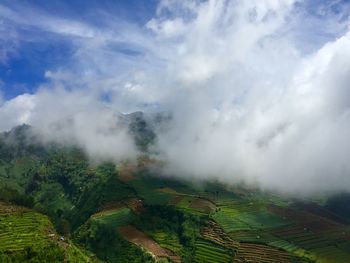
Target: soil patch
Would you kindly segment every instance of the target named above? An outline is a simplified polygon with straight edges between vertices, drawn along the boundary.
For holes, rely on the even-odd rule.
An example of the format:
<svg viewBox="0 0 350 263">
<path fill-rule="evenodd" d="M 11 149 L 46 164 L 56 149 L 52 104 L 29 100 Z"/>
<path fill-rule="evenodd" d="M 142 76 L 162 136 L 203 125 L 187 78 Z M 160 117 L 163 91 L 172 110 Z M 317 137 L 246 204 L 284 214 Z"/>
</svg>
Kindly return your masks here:
<svg viewBox="0 0 350 263">
<path fill-rule="evenodd" d="M 157 243 L 152 239 L 145 234 L 134 227 L 132 226 L 126 226 L 118 228 L 119 233 L 127 240 L 132 243 L 145 249 L 155 256 L 154 257 L 158 260 L 162 258 L 168 258 L 175 262 L 181 262 L 180 258 L 177 256 L 171 251 L 167 250 L 163 248 Z"/>
</svg>

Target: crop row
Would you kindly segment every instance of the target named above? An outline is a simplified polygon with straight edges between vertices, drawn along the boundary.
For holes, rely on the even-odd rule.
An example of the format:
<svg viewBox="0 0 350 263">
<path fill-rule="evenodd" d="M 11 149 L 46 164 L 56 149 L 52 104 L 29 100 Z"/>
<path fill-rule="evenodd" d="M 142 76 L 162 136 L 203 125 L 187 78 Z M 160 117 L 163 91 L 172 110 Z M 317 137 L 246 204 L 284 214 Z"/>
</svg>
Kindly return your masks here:
<svg viewBox="0 0 350 263">
<path fill-rule="evenodd" d="M 266 244 L 273 241 L 278 240 L 280 239 L 272 235 L 268 232 L 267 231 L 253 230 L 249 230 L 247 231 L 238 231 L 230 232 L 230 238 L 231 236 L 234 240 L 246 242 L 260 243 L 264 243 Z"/>
<path fill-rule="evenodd" d="M 324 247 L 326 247 L 330 245 L 335 244 L 335 240 L 333 240 L 327 236 L 322 233 L 320 233 L 314 232 L 309 229 L 305 227 L 299 226 L 292 226 L 288 227 L 280 228 L 278 229 L 273 231 L 273 234 L 289 241 L 296 244 L 301 247 L 308 249 Z"/>
<path fill-rule="evenodd" d="M 215 243 L 225 247 L 228 248 L 237 250 L 239 246 L 239 243 L 235 241 L 228 235 L 227 235 L 221 227 L 213 221 L 209 221 L 207 225 L 206 226 L 202 228 L 201 233 L 202 237 Z"/>
<path fill-rule="evenodd" d="M 175 234 L 167 233 L 160 231 L 157 232 L 149 233 L 152 238 L 162 247 L 170 250 L 174 252 L 179 255 L 180 255 L 182 251 L 182 247 L 177 236 Z"/>
<path fill-rule="evenodd" d="M 1 215 L 0 226 L 0 249 L 10 251 L 21 250 L 28 246 L 41 246 L 44 241 L 49 239 L 44 230 L 52 228 L 51 224 L 47 217 L 32 211 L 28 211 L 24 212 L 22 211 L 20 212 L 12 212 L 11 214 Z"/>
<path fill-rule="evenodd" d="M 225 263 L 232 262 L 233 255 L 230 252 L 230 251 L 211 242 L 204 240 L 200 240 L 202 239 L 196 241 L 195 248 L 195 262 L 206 263 L 212 262 Z"/>
<path fill-rule="evenodd" d="M 299 247 L 294 244 L 291 243 L 285 240 L 276 240 L 278 241 L 274 241 L 267 243 L 270 245 L 277 248 L 280 248 L 289 252 L 293 252 L 299 249 Z"/>
<path fill-rule="evenodd" d="M 221 204 L 220 206 L 224 208 L 233 209 L 239 212 L 245 212 L 252 213 L 260 211 L 265 209 L 265 205 L 258 202 L 237 200 L 239 201 L 234 201 L 222 203 Z"/>
<path fill-rule="evenodd" d="M 290 254 L 286 252 L 267 246 L 263 245 L 246 243 L 242 243 L 240 247 L 237 255 L 235 258 L 235 262 L 247 262 L 274 263 L 291 262 L 292 258 Z"/>
<path fill-rule="evenodd" d="M 226 232 L 229 232 L 237 230 L 248 230 L 251 228 L 247 224 L 243 222 L 224 211 L 219 211 L 214 214 L 211 215 L 212 219 L 213 219 L 220 225 L 221 225 Z"/>
<path fill-rule="evenodd" d="M 288 224 L 288 222 L 283 219 L 279 217 L 264 211 L 265 212 L 247 213 L 242 213 L 237 216 L 237 218 L 253 228 L 273 228 L 283 226 Z"/>
<path fill-rule="evenodd" d="M 97 215 L 99 216 L 93 216 L 92 219 L 94 220 L 103 222 L 110 225 L 114 227 L 116 227 L 128 224 L 132 215 L 131 212 L 132 211 L 128 208 L 120 208 L 122 209 L 117 209 L 112 211 L 108 211 L 108 213 L 103 214 L 105 213 L 101 212 Z"/>
</svg>

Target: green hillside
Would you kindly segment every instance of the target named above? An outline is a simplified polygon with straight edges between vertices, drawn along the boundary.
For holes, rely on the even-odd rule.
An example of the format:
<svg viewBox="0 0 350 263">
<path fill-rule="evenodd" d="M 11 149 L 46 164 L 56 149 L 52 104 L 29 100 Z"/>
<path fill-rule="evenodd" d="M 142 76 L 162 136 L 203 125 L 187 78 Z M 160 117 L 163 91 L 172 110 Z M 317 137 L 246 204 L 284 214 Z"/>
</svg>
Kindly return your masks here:
<svg viewBox="0 0 350 263">
<path fill-rule="evenodd" d="M 70 262 L 97 262 L 98 260 L 90 253 L 79 247 L 71 241 L 67 241 L 56 232 L 49 218 L 44 215 L 26 208 L 0 203 L 0 256 L 1 262 L 61 262 L 65 261 Z"/>
<path fill-rule="evenodd" d="M 1 262 L 89 262 L 93 261 L 110 262 L 262 262 L 312 262 L 329 263 L 346 262 L 350 257 L 350 227 L 345 210 L 338 213 L 344 199 L 333 198 L 326 202 L 303 199 L 292 199 L 241 186 L 228 187 L 217 182 L 196 182 L 164 177 L 148 167 L 162 164 L 143 154 L 136 163 L 91 163 L 81 149 L 53 144 L 43 146 L 33 140 L 24 140 L 28 126 L 21 127 L 0 136 L 0 238 Z M 12 143 L 7 142 L 10 135 Z"/>
</svg>

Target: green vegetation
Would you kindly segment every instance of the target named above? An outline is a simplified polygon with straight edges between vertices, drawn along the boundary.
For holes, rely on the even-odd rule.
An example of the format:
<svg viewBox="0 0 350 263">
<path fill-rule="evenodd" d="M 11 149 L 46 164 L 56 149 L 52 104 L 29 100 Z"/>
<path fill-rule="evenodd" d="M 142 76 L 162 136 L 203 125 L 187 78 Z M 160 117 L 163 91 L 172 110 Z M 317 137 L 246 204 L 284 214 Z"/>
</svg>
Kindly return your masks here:
<svg viewBox="0 0 350 263">
<path fill-rule="evenodd" d="M 180 242 L 179 238 L 175 233 L 167 231 L 157 230 L 153 232 L 147 232 L 147 234 L 151 237 L 162 247 L 168 249 L 172 251 L 176 254 L 178 255 L 182 255 L 184 250 L 184 249 Z"/>
<path fill-rule="evenodd" d="M 143 230 L 160 243 L 160 245 L 171 250 L 183 258 L 183 262 L 192 262 L 194 248 L 196 239 L 199 235 L 200 230 L 206 220 L 195 216 L 195 215 L 186 213 L 171 206 L 157 206 L 146 206 L 142 214 L 138 217 L 137 217 L 133 223 L 136 227 Z M 169 248 L 173 244 L 175 244 L 173 248 Z M 165 240 L 165 236 L 170 239 Z"/>
<path fill-rule="evenodd" d="M 277 240 L 282 241 L 267 231 L 258 229 L 251 229 L 253 230 L 241 231 L 234 231 L 229 233 L 230 236 L 235 240 L 245 242 L 268 244 Z"/>
<path fill-rule="evenodd" d="M 83 152 L 76 148 L 51 144 L 44 146 L 36 142 L 35 137 L 27 137 L 28 126 L 22 126 L 8 133 L 0 134 L 0 198 L 5 204 L 0 205 L 0 262 L 87 262 L 92 261 L 115 262 L 154 262 L 153 258 L 144 249 L 126 241 L 118 232 L 118 227 L 130 225 L 151 238 L 170 253 L 168 257 L 177 262 L 180 257 L 182 262 L 218 262 L 247 261 L 252 254 L 254 259 L 262 256 L 267 257 L 267 262 L 277 262 L 292 259 L 296 262 L 345 262 L 350 256 L 347 195 L 342 195 L 331 198 L 323 207 L 318 203 L 292 201 L 281 197 L 238 186 L 234 188 L 228 188 L 216 182 L 211 182 L 195 185 L 191 182 L 159 177 L 146 168 L 147 158 L 143 159 L 143 164 L 135 167 L 129 179 L 125 179 L 113 163 L 102 163 L 92 166 Z M 141 124 L 131 127 L 131 131 L 139 136 L 138 147 L 147 155 L 147 143 L 154 139 L 151 134 L 143 139 L 142 132 L 149 129 Z"/>
<path fill-rule="evenodd" d="M 170 194 L 158 191 L 158 189 L 159 189 L 166 186 L 163 182 L 159 181 L 157 178 L 153 178 L 150 176 L 139 174 L 138 178 L 135 180 L 130 181 L 129 183 L 135 190 L 138 196 L 142 198 L 145 202 L 146 204 L 153 205 L 165 205 L 169 202 L 171 198 Z"/>
<path fill-rule="evenodd" d="M 0 211 L 0 256 L 1 262 L 47 262 L 51 261 L 55 262 L 69 260 L 72 262 L 93 262 L 93 256 L 75 245 L 72 242 L 66 243 L 60 240 L 58 235 L 55 231 L 48 217 L 36 212 L 19 207 L 1 204 Z"/>
<path fill-rule="evenodd" d="M 34 198 L 31 196 L 30 196 L 20 193 L 16 190 L 12 188 L 6 186 L 0 189 L 0 201 L 10 202 L 13 203 L 23 206 L 31 208 L 34 206 Z"/>
<path fill-rule="evenodd" d="M 288 222 L 279 217 L 266 212 L 258 212 L 254 213 L 239 213 L 239 214 L 236 218 L 250 226 L 250 227 L 259 229 L 280 227 L 281 226 L 286 225 L 289 223 Z"/>
<path fill-rule="evenodd" d="M 128 208 L 123 208 L 119 209 L 115 209 L 103 212 L 100 213 L 93 216 L 91 220 L 97 221 L 111 226 L 112 227 L 117 227 L 121 226 L 126 225 L 132 220 L 133 215 L 130 209 Z"/>
<path fill-rule="evenodd" d="M 52 230 L 52 226 L 48 218 L 38 213 L 34 212 L 24 211 L 16 213 L 2 214 L 0 217 L 0 224 L 1 231 L 0 238 L 1 242 L 0 243 L 1 249 L 8 251 L 12 251 L 23 250 L 25 247 L 30 246 L 40 247 L 44 245 L 49 239 L 46 233 L 47 231 Z M 16 243 L 13 243 L 13 240 L 16 240 Z"/>
<path fill-rule="evenodd" d="M 287 251 L 292 252 L 296 251 L 296 250 L 300 249 L 299 247 L 287 241 L 283 240 L 277 240 L 275 241 L 269 242 L 269 245 L 279 248 L 280 248 Z"/>
<path fill-rule="evenodd" d="M 113 224 L 109 224 L 102 221 L 104 220 L 89 220 L 75 232 L 74 239 L 89 250 L 94 252 L 100 260 L 107 262 L 132 262 L 141 263 L 154 262 L 151 256 L 132 244 L 124 240 L 117 232 Z"/>
<path fill-rule="evenodd" d="M 201 239 L 197 239 L 195 245 L 195 253 L 194 262 L 203 263 L 212 263 L 210 262 L 227 263 L 232 262 L 233 256 L 234 256 L 231 251 L 223 247 L 221 247 L 209 241 Z"/>
<path fill-rule="evenodd" d="M 232 212 L 230 209 L 220 209 L 219 211 L 212 215 L 210 216 L 220 225 L 221 225 L 226 232 L 229 232 L 237 230 L 248 230 L 250 229 L 249 225 L 248 225 L 242 221 L 236 218 L 237 212 L 233 210 Z"/>
</svg>

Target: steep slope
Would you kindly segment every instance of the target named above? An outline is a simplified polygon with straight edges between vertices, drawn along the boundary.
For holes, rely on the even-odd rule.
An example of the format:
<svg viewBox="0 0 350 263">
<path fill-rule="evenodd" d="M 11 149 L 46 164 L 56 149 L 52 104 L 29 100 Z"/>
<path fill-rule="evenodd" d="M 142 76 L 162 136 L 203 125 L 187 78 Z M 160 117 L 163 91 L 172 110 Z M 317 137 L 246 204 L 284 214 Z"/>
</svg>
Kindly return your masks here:
<svg viewBox="0 0 350 263">
<path fill-rule="evenodd" d="M 62 236 L 58 235 L 48 217 L 44 215 L 29 209 L 23 207 L 0 203 L 0 262 L 46 262 L 97 262 L 96 257 L 77 246 L 70 241 L 65 240 Z"/>
</svg>

